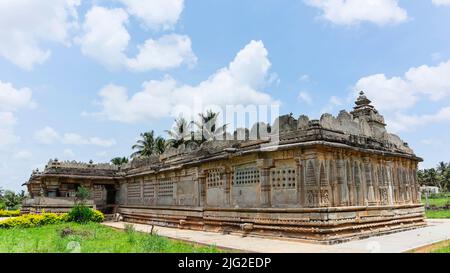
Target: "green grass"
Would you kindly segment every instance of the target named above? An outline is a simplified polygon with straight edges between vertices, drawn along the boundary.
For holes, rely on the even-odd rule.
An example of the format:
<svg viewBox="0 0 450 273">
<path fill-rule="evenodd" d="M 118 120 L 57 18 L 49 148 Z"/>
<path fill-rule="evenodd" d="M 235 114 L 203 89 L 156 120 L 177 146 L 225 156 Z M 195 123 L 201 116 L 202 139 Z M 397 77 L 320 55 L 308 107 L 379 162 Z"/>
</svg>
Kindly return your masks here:
<svg viewBox="0 0 450 273">
<path fill-rule="evenodd" d="M 429 218 L 438 218 L 436 219 L 450 218 L 450 210 L 427 210 L 426 213 L 426 217 Z"/>
<path fill-rule="evenodd" d="M 137 232 L 131 229 L 126 231 L 118 230 L 95 223 L 84 224 L 64 223 L 33 228 L 24 228 L 0 229 L 0 253 L 66 253 L 71 252 L 94 253 L 190 253 L 204 252 L 209 253 L 222 252 L 214 246 L 207 247 L 195 245 L 179 241 L 172 240 L 161 236 Z"/>
<path fill-rule="evenodd" d="M 441 207 L 445 206 L 445 205 L 450 203 L 450 196 L 446 196 L 448 197 L 432 198 L 428 198 L 428 203 L 430 206 L 434 206 Z M 424 198 L 422 198 L 422 203 L 425 204 L 426 204 L 426 199 Z"/>
</svg>

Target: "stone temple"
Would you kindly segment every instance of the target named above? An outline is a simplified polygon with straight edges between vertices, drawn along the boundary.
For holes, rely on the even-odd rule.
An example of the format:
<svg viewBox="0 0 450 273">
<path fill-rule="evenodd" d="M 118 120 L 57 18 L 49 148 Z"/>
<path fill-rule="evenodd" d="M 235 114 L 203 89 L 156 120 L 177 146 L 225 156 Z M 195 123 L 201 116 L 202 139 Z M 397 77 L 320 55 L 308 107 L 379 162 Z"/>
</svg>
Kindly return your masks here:
<svg viewBox="0 0 450 273">
<path fill-rule="evenodd" d="M 143 223 L 187 229 L 202 230 L 258 236 L 287 237 L 322 243 L 332 243 L 410 229 L 425 225 L 423 207 L 420 201 L 419 187 L 416 175 L 418 164 L 422 159 L 416 156 L 411 148 L 397 136 L 386 131 L 384 119 L 361 91 L 352 112 L 341 111 L 337 117 L 325 113 L 319 120 L 311 120 L 303 115 L 296 119 L 290 115 L 280 116 L 271 127 L 261 123 L 255 124 L 251 130 L 239 129 L 228 140 L 208 141 L 200 145 L 191 144 L 168 150 L 162 155 L 133 161 L 121 166 L 51 160 L 42 172 L 34 171 L 26 185 L 32 197 L 24 202 L 23 213 L 44 211 L 63 212 L 73 206 L 76 189 L 81 185 L 89 188 L 92 194 L 89 204 L 106 213 L 113 214 L 128 222 Z M 235 140 L 238 134 L 243 134 L 248 140 Z"/>
</svg>

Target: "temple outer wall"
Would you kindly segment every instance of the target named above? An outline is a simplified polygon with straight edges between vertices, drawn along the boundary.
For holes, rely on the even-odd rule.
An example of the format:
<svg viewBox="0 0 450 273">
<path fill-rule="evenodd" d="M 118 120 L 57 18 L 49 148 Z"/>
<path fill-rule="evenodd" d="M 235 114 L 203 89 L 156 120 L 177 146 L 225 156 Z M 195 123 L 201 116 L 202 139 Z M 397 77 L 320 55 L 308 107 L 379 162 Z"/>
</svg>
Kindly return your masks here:
<svg viewBox="0 0 450 273">
<path fill-rule="evenodd" d="M 223 160 L 211 161 L 200 164 L 127 177 L 119 181 L 121 201 L 119 211 L 126 221 L 182 228 L 261 236 L 288 237 L 323 243 L 333 243 L 419 227 L 424 225 L 424 211 L 420 201 L 419 188 L 416 176 L 417 160 L 402 156 L 371 153 L 339 148 L 316 145 L 316 146 L 236 156 Z"/>
<path fill-rule="evenodd" d="M 235 157 L 225 160 L 207 162 L 194 166 L 189 166 L 145 174 L 138 174 L 118 180 L 120 192 L 120 205 L 147 206 L 172 206 L 218 208 L 299 208 L 365 206 L 389 206 L 411 204 L 420 204 L 419 186 L 416 177 L 417 161 L 406 157 L 379 155 L 357 152 L 350 150 L 319 147 L 269 152 Z"/>
</svg>

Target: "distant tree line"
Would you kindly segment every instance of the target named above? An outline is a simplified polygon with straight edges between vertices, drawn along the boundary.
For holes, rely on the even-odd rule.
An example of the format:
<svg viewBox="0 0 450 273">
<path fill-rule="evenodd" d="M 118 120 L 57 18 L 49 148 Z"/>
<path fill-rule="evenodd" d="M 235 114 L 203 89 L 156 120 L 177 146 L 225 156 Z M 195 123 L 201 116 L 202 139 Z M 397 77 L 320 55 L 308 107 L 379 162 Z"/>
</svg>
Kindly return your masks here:
<svg viewBox="0 0 450 273">
<path fill-rule="evenodd" d="M 14 191 L 9 190 L 5 190 L 2 188 L 0 188 L 0 209 L 18 209 L 20 206 L 23 200 L 27 198 L 27 196 L 24 190 L 20 191 L 19 193 L 15 193 Z"/>
<path fill-rule="evenodd" d="M 417 174 L 419 183 L 422 186 L 433 186 L 438 187 L 441 192 L 450 192 L 450 163 L 440 162 L 435 168 L 431 168 L 427 169 L 419 170 Z"/>
<path fill-rule="evenodd" d="M 179 146 L 194 142 L 198 144 L 215 139 L 222 135 L 226 130 L 226 125 L 220 126 L 217 125 L 217 120 L 219 113 L 209 110 L 205 113 L 199 113 L 199 121 L 188 121 L 182 117 L 176 119 L 173 128 L 165 131 L 169 137 L 168 139 L 158 136 L 156 137 L 153 130 L 146 132 L 140 134 L 140 137 L 132 147 L 133 152 L 130 157 L 133 159 L 136 158 L 145 158 L 154 155 L 160 155 L 168 148 L 178 148 Z M 115 165 L 122 165 L 128 163 L 128 157 L 116 157 L 111 160 L 111 163 Z"/>
</svg>

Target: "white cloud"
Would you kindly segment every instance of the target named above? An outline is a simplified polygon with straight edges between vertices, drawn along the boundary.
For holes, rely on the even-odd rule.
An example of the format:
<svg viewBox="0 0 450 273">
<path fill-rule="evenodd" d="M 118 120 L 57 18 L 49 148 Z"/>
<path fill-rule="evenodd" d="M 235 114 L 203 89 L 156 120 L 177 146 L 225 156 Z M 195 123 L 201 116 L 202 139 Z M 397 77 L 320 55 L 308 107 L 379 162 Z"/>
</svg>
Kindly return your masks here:
<svg viewBox="0 0 450 273">
<path fill-rule="evenodd" d="M 135 58 L 130 58 L 125 54 L 131 38 L 129 33 L 126 28 L 129 18 L 127 13 L 122 8 L 109 9 L 102 7 L 94 6 L 87 12 L 83 26 L 83 34 L 75 40 L 80 44 L 83 53 L 110 68 L 114 69 L 123 68 L 127 68 L 134 71 L 165 70 L 178 67 L 184 64 L 190 66 L 195 64 L 197 59 L 192 51 L 190 38 L 188 36 L 175 34 L 165 35 L 157 39 L 148 39 L 142 45 L 138 45 L 138 52 Z"/>
<path fill-rule="evenodd" d="M 375 106 L 381 110 L 387 110 L 391 111 L 408 109 L 415 105 L 419 100 L 421 96 L 426 96 L 434 102 L 450 95 L 450 60 L 435 66 L 429 66 L 425 65 L 411 68 L 401 77 L 396 77 L 388 78 L 383 74 L 378 74 L 365 77 L 359 80 L 356 84 L 354 90 L 355 95 L 358 91 L 363 90 L 367 94 L 370 99 L 374 101 Z"/>
<path fill-rule="evenodd" d="M 129 97 L 126 88 L 111 84 L 104 87 L 99 93 L 103 110 L 99 113 L 87 114 L 103 117 L 111 120 L 123 122 L 134 122 L 170 116 L 177 116 L 182 113 L 187 116 L 200 112 L 212 105 L 220 106 L 242 104 L 264 104 L 279 103 L 272 99 L 270 95 L 256 90 L 267 83 L 269 77 L 268 72 L 271 65 L 267 57 L 268 53 L 261 41 L 252 41 L 239 52 L 229 66 L 218 70 L 206 80 L 195 86 L 185 85 L 180 84 L 172 78 L 167 76 L 161 80 L 148 81 L 143 84 L 143 90 Z"/>
<path fill-rule="evenodd" d="M 434 5 L 441 6 L 450 5 L 450 0 L 432 0 L 432 2 Z"/>
<path fill-rule="evenodd" d="M 64 144 L 73 145 L 90 145 L 104 147 L 110 147 L 116 145 L 115 139 L 105 139 L 98 137 L 84 137 L 78 134 L 74 133 L 69 133 L 59 134 L 56 130 L 48 126 L 44 128 L 35 132 L 34 136 L 36 141 L 43 144 L 51 144 L 55 142 L 55 141 L 59 141 Z"/>
<path fill-rule="evenodd" d="M 23 108 L 32 108 L 36 105 L 32 100 L 32 92 L 29 88 L 15 89 L 11 83 L 5 83 L 0 80 L 0 149 L 4 149 L 17 142 L 21 139 L 15 135 L 14 128 L 17 121 L 14 112 L 15 112 Z"/>
<path fill-rule="evenodd" d="M 313 100 L 311 96 L 308 92 L 305 91 L 301 91 L 298 96 L 298 99 L 299 101 L 307 103 L 308 105 L 312 105 L 313 104 Z"/>
<path fill-rule="evenodd" d="M 363 1 L 359 0 L 303 0 L 307 5 L 318 8 L 322 11 L 321 17 L 335 24 L 342 25 L 348 25 L 357 24 L 363 22 L 369 22 L 381 25 L 385 25 L 391 23 L 398 23 L 406 21 L 408 18 L 407 12 L 399 6 L 397 0 L 367 0 Z"/>
<path fill-rule="evenodd" d="M 32 153 L 30 151 L 26 150 L 22 150 L 15 153 L 13 157 L 16 159 L 22 160 L 26 160 L 32 158 Z"/>
<path fill-rule="evenodd" d="M 413 131 L 422 126 L 427 125 L 444 122 L 450 122 L 450 107 L 444 107 L 437 112 L 433 114 L 415 115 L 411 115 L 400 113 L 396 113 L 392 119 L 388 119 L 387 123 L 389 124 L 390 128 L 394 131 Z"/>
<path fill-rule="evenodd" d="M 165 30 L 173 28 L 177 22 L 184 8 L 184 0 L 118 0 L 127 6 L 127 11 L 131 14 L 138 17 L 144 22 L 147 27 L 154 29 L 165 29 Z"/>
<path fill-rule="evenodd" d="M 0 55 L 19 67 L 29 70 L 36 64 L 40 64 L 46 61 L 51 54 L 50 50 L 42 48 L 42 44 L 49 42 L 55 42 L 65 44 L 69 44 L 69 32 L 76 24 L 77 15 L 76 8 L 79 4 L 80 0 L 1 0 L 0 5 Z"/>
<path fill-rule="evenodd" d="M 355 85 L 353 89 L 353 97 L 357 97 L 357 92 L 363 90 L 369 99 L 373 100 L 374 105 L 386 116 L 387 123 L 390 129 L 394 131 L 398 131 L 413 130 L 422 125 L 450 121 L 450 107 L 444 107 L 434 114 L 419 115 L 406 113 L 419 102 L 425 99 L 433 101 L 440 101 L 450 95 L 450 60 L 435 66 L 424 65 L 411 68 L 402 76 L 388 78 L 383 74 L 377 74 L 368 76 L 360 79 Z"/>
<path fill-rule="evenodd" d="M 83 35 L 76 40 L 80 43 L 82 53 L 92 58 L 109 67 L 116 68 L 121 66 L 127 60 L 124 52 L 128 45 L 130 38 L 129 34 L 124 25 L 128 22 L 128 14 L 122 9 L 110 9 L 94 6 L 85 14 L 85 21 L 83 24 Z"/>
<path fill-rule="evenodd" d="M 13 114 L 14 113 L 8 112 L 0 112 L 0 150 L 4 149 L 9 147 L 9 145 L 16 143 L 21 139 L 15 135 L 14 130 L 14 126 L 16 123 L 16 119 Z"/>
<path fill-rule="evenodd" d="M 35 106 L 35 104 L 32 100 L 32 92 L 29 88 L 15 89 L 11 83 L 5 83 L 0 80 L 0 111 L 16 111 L 20 108 L 31 107 L 31 108 Z"/>
<path fill-rule="evenodd" d="M 304 74 L 300 76 L 299 79 L 301 82 L 308 82 L 310 80 L 310 76 L 306 74 Z"/>
<path fill-rule="evenodd" d="M 336 96 L 331 96 L 326 106 L 320 110 L 320 113 L 331 113 L 335 108 L 343 105 L 344 104 L 342 99 Z"/>
<path fill-rule="evenodd" d="M 186 64 L 192 67 L 197 61 L 196 56 L 192 53 L 191 42 L 190 37 L 182 35 L 172 34 L 163 36 L 157 40 L 149 39 L 142 45 L 138 46 L 139 52 L 135 59 L 128 59 L 127 65 L 131 70 L 144 71 L 156 69 L 165 70 L 181 66 L 182 64 Z"/>
<path fill-rule="evenodd" d="M 74 133 L 67 133 L 65 134 L 64 134 L 62 139 L 62 143 L 66 144 L 77 145 L 91 145 L 105 147 L 110 147 L 115 145 L 116 141 L 113 139 L 104 139 L 97 137 L 82 137 L 81 135 Z"/>
<path fill-rule="evenodd" d="M 418 100 L 417 94 L 412 90 L 407 82 L 403 78 L 397 77 L 388 78 L 383 74 L 377 74 L 361 78 L 356 84 L 354 90 L 355 96 L 361 90 L 365 92 L 368 98 L 373 101 L 375 106 L 381 111 L 390 110 L 390 111 L 397 110 L 403 110 L 408 109 L 415 105 Z"/>
<path fill-rule="evenodd" d="M 43 144 L 51 144 L 60 138 L 60 137 L 57 131 L 52 128 L 48 126 L 35 132 L 34 137 L 37 142 Z"/>
<path fill-rule="evenodd" d="M 63 156 L 69 157 L 71 158 L 75 156 L 74 152 L 70 149 L 64 149 L 63 154 L 65 155 Z"/>
</svg>

